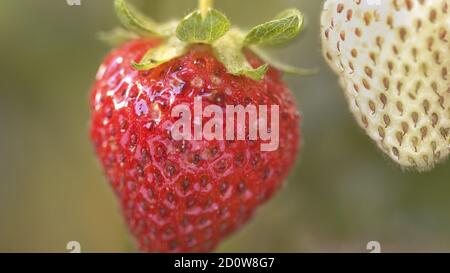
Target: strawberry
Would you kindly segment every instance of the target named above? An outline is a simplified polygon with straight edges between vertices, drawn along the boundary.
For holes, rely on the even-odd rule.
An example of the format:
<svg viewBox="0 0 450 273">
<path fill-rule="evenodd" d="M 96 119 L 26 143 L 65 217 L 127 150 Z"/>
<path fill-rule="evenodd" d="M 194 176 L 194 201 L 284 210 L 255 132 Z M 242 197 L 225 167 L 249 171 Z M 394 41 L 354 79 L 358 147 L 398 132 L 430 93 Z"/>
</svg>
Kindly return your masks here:
<svg viewBox="0 0 450 273">
<path fill-rule="evenodd" d="M 388 0 L 379 2 L 364 0 L 347 1 L 341 0 L 327 0 L 324 6 L 321 22 L 322 30 L 323 53 L 330 66 L 338 75 L 352 112 L 360 125 L 385 153 L 402 166 L 421 171 L 430 170 L 438 163 L 443 161 L 450 154 L 450 49 L 449 45 L 450 13 L 450 0 Z"/>
<path fill-rule="evenodd" d="M 272 21 L 257 27 L 246 35 L 237 29 L 228 31 L 229 25 L 225 16 L 210 7 L 208 1 L 201 1 L 201 11 L 196 11 L 181 21 L 158 25 L 121 0 L 115 1 L 118 16 L 129 30 L 121 29 L 106 37 L 110 41 L 121 41 L 121 45 L 108 56 L 99 69 L 90 99 L 91 111 L 91 137 L 97 155 L 120 203 L 127 223 L 141 250 L 148 252 L 204 252 L 213 250 L 221 240 L 247 222 L 257 207 L 269 199 L 282 184 L 295 160 L 299 145 L 300 132 L 298 126 L 300 119 L 293 96 L 283 81 L 279 70 L 267 64 L 253 52 L 258 44 L 268 44 L 281 39 L 291 39 L 300 31 L 301 17 L 298 12 L 291 10 L 282 14 Z M 224 140 L 216 139 L 176 140 L 171 133 L 178 118 L 171 115 L 175 107 L 185 104 L 194 112 L 195 98 L 202 98 L 203 106 L 214 105 L 222 109 L 229 105 L 278 105 L 280 110 L 279 133 L 279 148 L 269 151 L 261 151 L 262 140 Z M 283 32 L 271 31 L 275 28 L 279 29 L 281 23 L 284 27 Z M 290 72 L 297 69 L 277 64 Z M 210 119 L 202 117 L 203 125 Z M 254 31 L 268 33 L 262 36 Z"/>
</svg>

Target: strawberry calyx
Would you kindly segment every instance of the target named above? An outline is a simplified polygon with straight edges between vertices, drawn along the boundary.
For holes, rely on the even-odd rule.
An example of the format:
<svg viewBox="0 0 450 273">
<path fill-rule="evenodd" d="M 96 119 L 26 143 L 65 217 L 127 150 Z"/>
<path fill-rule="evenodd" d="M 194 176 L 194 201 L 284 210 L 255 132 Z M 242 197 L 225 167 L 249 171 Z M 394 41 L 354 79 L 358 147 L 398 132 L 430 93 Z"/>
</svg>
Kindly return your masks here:
<svg viewBox="0 0 450 273">
<path fill-rule="evenodd" d="M 216 56 L 223 64 L 229 73 L 238 76 L 245 76 L 257 81 L 262 80 L 268 69 L 268 64 L 253 68 L 247 60 L 243 52 L 243 48 L 249 48 L 259 55 L 263 60 L 276 68 L 285 72 L 302 75 L 315 73 L 311 70 L 297 68 L 275 61 L 267 55 L 261 47 L 282 45 L 297 37 L 303 28 L 304 22 L 302 13 L 296 9 L 289 9 L 280 13 L 272 20 L 254 27 L 250 31 L 245 32 L 238 28 L 231 27 L 229 19 L 221 12 L 212 7 L 213 0 L 200 0 L 198 10 L 192 12 L 180 21 L 172 21 L 165 23 L 158 23 L 141 13 L 135 8 L 124 0 L 115 0 L 114 4 L 117 15 L 125 29 L 120 28 L 106 34 L 102 34 L 100 38 L 110 44 L 119 44 L 126 41 L 138 38 L 157 38 L 162 40 L 160 47 L 150 49 L 139 62 L 131 63 L 136 70 L 149 70 L 180 56 L 184 55 L 194 44 L 206 44 L 211 46 Z"/>
</svg>

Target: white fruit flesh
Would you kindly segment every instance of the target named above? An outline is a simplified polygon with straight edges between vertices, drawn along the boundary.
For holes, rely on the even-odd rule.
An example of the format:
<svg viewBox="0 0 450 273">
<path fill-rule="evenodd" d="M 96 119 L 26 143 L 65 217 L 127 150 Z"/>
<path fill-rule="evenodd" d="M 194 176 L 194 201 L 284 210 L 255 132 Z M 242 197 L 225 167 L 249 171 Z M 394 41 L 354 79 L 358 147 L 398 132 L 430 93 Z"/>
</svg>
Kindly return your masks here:
<svg viewBox="0 0 450 273">
<path fill-rule="evenodd" d="M 323 53 L 329 64 L 338 75 L 352 111 L 359 123 L 382 150 L 402 166 L 415 168 L 419 170 L 430 170 L 435 164 L 444 160 L 450 153 L 450 0 L 382 0 L 378 6 L 375 1 L 361 0 L 326 0 L 321 20 L 322 30 Z"/>
</svg>

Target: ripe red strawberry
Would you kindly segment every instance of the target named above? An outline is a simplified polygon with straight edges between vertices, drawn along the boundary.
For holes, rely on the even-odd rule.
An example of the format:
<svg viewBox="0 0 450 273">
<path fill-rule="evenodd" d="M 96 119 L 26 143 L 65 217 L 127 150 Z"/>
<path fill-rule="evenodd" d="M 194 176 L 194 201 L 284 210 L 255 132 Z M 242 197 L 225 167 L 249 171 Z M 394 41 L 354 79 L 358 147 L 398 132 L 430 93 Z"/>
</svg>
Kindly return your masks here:
<svg viewBox="0 0 450 273">
<path fill-rule="evenodd" d="M 127 42 L 111 53 L 100 67 L 91 96 L 91 137 L 97 154 L 104 168 L 106 175 L 119 199 L 130 230 L 137 240 L 141 250 L 152 252 L 187 252 L 210 251 L 226 236 L 236 230 L 250 218 L 258 206 L 270 198 L 283 182 L 294 162 L 299 144 L 299 117 L 293 96 L 282 80 L 280 72 L 271 66 L 260 81 L 253 79 L 249 75 L 233 75 L 219 59 L 213 45 L 193 43 L 180 55 L 160 63 L 149 69 L 136 69 L 149 53 L 159 49 L 165 38 L 153 38 L 140 38 Z M 218 105 L 223 108 L 227 105 L 279 105 L 280 111 L 279 134 L 279 149 L 265 153 L 260 148 L 261 140 L 228 141 L 224 140 L 175 141 L 170 132 L 176 119 L 170 115 L 175 105 L 188 104 L 193 112 L 194 99 L 202 96 L 204 108 L 210 104 Z M 244 50 L 250 69 L 261 67 L 264 63 L 250 50 Z"/>
</svg>

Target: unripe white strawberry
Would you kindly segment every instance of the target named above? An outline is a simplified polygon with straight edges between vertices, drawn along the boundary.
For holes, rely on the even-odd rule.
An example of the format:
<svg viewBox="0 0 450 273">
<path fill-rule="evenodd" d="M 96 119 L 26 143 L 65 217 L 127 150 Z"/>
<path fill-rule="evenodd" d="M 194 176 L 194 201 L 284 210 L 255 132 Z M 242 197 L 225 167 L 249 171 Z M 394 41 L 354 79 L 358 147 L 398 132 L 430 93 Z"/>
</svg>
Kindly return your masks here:
<svg viewBox="0 0 450 273">
<path fill-rule="evenodd" d="M 321 18 L 323 53 L 330 66 L 338 75 L 351 109 L 358 122 L 385 153 L 402 166 L 423 170 L 429 170 L 448 156 L 450 152 L 450 0 L 386 0 L 378 1 L 360 0 L 326 0 Z"/>
</svg>

